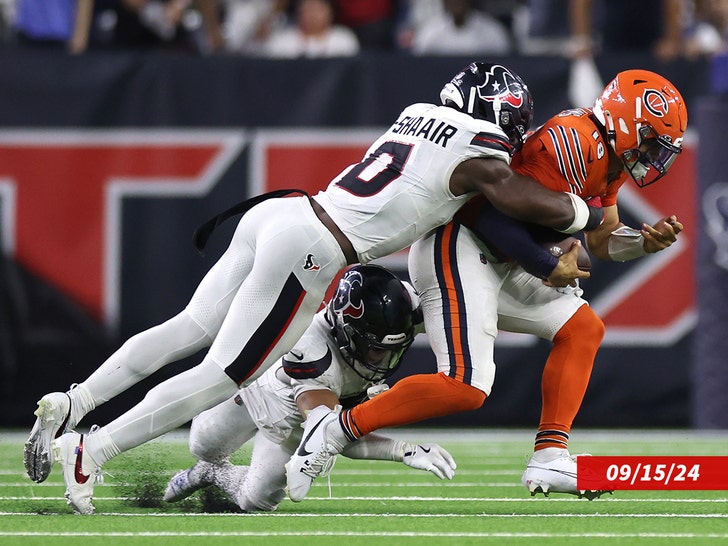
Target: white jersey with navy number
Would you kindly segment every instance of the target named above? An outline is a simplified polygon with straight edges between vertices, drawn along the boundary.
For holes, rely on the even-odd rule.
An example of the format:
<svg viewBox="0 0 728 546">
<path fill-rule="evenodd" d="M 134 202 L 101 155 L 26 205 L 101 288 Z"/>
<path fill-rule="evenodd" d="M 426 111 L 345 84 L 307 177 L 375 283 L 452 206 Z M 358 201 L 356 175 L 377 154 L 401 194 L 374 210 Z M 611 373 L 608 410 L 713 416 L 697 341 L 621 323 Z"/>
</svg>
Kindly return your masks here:
<svg viewBox="0 0 728 546">
<path fill-rule="evenodd" d="M 338 396 L 343 405 L 352 405 L 365 399 L 368 388 L 375 384 L 362 378 L 343 359 L 331 334 L 331 327 L 326 320 L 324 310 L 317 312 L 313 322 L 299 341 L 282 359 L 248 387 L 240 390 L 239 395 L 259 430 L 275 443 L 283 443 L 293 432 L 299 437 L 301 430 L 300 425 L 303 419 L 294 400 L 301 394 L 310 390 L 328 389 Z"/>
<path fill-rule="evenodd" d="M 450 221 L 455 213 L 475 192 L 455 197 L 449 189 L 449 180 L 456 167 L 463 161 L 477 157 L 488 157 L 510 162 L 508 139 L 500 127 L 487 121 L 475 119 L 450 107 L 419 103 L 407 107 L 392 126 L 369 148 L 362 162 L 349 167 L 330 183 L 326 190 L 317 194 L 315 198 L 349 239 L 362 263 L 394 253 L 407 247 L 432 229 Z"/>
<path fill-rule="evenodd" d="M 110 356 L 88 380 L 99 399 L 108 400 L 163 366 L 208 348 L 199 365 L 157 386 L 133 409 L 114 420 L 97 438 L 105 437 L 127 451 L 176 428 L 255 381 L 280 360 L 305 333 L 326 295 L 328 287 L 348 262 L 339 240 L 315 212 L 308 196 L 265 199 L 241 216 L 226 250 L 204 276 L 183 311 L 163 323 L 137 334 Z M 449 189 L 449 178 L 459 163 L 473 157 L 491 157 L 509 161 L 507 138 L 497 125 L 473 119 L 450 108 L 419 103 L 405 109 L 397 121 L 373 145 L 362 162 L 349 168 L 314 197 L 352 243 L 362 263 L 405 249 L 435 227 L 444 224 L 473 194 L 455 197 Z M 250 408 L 268 408 L 270 401 L 251 403 Z"/>
</svg>

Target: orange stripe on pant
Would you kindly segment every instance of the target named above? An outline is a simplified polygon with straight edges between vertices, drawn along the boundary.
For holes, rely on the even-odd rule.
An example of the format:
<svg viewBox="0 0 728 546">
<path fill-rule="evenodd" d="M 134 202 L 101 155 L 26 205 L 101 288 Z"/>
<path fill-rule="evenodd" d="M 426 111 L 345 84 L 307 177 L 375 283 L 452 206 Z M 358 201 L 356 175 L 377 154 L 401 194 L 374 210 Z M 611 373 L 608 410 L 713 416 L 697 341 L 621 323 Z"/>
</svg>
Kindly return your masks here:
<svg viewBox="0 0 728 546">
<path fill-rule="evenodd" d="M 457 270 L 456 240 L 459 229 L 451 222 L 440 229 L 435 246 L 435 255 L 436 268 L 443 304 L 444 321 L 446 329 L 445 333 L 447 340 L 450 364 L 451 368 L 449 376 L 459 381 L 469 383 L 469 378 L 465 370 L 469 367 L 469 360 L 464 356 L 470 354 L 467 345 L 467 331 L 465 317 L 465 310 L 460 281 Z"/>
</svg>

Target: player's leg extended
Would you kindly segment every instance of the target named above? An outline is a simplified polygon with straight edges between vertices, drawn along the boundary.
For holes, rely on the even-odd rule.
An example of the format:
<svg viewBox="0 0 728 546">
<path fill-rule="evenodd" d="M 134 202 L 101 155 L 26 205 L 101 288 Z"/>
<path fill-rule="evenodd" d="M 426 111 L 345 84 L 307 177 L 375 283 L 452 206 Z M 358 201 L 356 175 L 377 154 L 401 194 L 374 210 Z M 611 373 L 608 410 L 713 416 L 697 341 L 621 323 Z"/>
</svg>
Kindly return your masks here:
<svg viewBox="0 0 728 546">
<path fill-rule="evenodd" d="M 595 357 L 604 333 L 604 324 L 575 290 L 569 289 L 559 290 L 544 286 L 540 281 L 517 267 L 507 278 L 500 293 L 498 306 L 499 326 L 502 330 L 531 334 L 554 342 L 543 371 L 542 380 L 542 414 L 535 450 L 552 447 L 567 448 L 571 425 L 578 412 L 588 385 Z"/>
<path fill-rule="evenodd" d="M 150 391 L 140 404 L 99 431 L 98 438 L 105 428 L 121 452 L 141 444 L 188 421 L 198 413 L 235 394 L 235 386 L 253 380 L 291 347 L 305 330 L 320 305 L 330 281 L 344 264 L 343 254 L 328 230 L 319 222 L 306 200 L 290 198 L 267 201 L 256 207 L 242 218 L 231 243 L 239 254 L 252 257 L 253 264 L 230 303 L 222 324 L 207 354 L 197 368 L 210 371 L 210 377 L 197 381 L 189 381 L 186 372 L 159 385 Z M 280 208 L 287 214 L 277 222 L 268 220 L 281 215 Z M 93 438 L 86 449 L 93 456 Z M 101 456 L 97 461 L 102 465 L 106 458 Z M 239 264 L 227 262 L 234 268 Z M 205 302 L 194 302 L 198 307 Z M 203 285 L 211 279 L 206 276 Z"/>
<path fill-rule="evenodd" d="M 343 413 L 341 419 L 350 435 L 357 437 L 383 427 L 409 424 L 429 418 L 447 415 L 479 408 L 489 393 L 494 379 L 493 344 L 497 333 L 495 304 L 501 279 L 496 270 L 482 259 L 482 249 L 467 229 L 449 223 L 413 245 L 409 255 L 409 269 L 411 278 L 420 296 L 429 341 L 437 359 L 438 373 L 411 375 L 397 382 L 390 390 Z"/>
<path fill-rule="evenodd" d="M 295 449 L 295 445 L 280 444 L 271 440 L 264 433 L 260 432 L 255 437 L 254 446 L 249 469 L 237 492 L 236 502 L 245 512 L 260 511 L 274 511 L 285 497 L 286 478 L 285 473 L 285 466 Z"/>
<path fill-rule="evenodd" d="M 500 277 L 489 265 L 481 262 L 479 247 L 468 231 L 450 223 L 417 242 L 409 251 L 410 275 L 420 295 L 427 331 L 438 361 L 439 373 L 413 375 L 400 380 L 389 390 L 351 409 L 338 414 L 322 406 L 314 409 L 306 420 L 303 441 L 287 466 L 289 496 L 295 503 L 305 498 L 313 480 L 329 467 L 331 458 L 349 442 L 382 427 L 403 425 L 434 417 L 475 409 L 481 406 L 490 390 L 494 376 L 493 345 L 496 333 L 496 300 Z"/>
<path fill-rule="evenodd" d="M 506 279 L 499 300 L 499 326 L 504 330 L 533 334 L 552 341 L 553 345 L 542 374 L 542 414 L 535 442 L 534 455 L 529 463 L 522 480 L 532 493 L 555 491 L 582 495 L 576 489 L 575 463 L 568 451 L 568 443 L 571 426 L 579 410 L 587 388 L 595 357 L 604 333 L 604 324 L 579 295 L 579 291 L 550 289 L 518 268 Z M 598 496 L 599 492 L 587 492 L 588 497 Z"/>
<path fill-rule="evenodd" d="M 193 416 L 233 395 L 241 384 L 253 380 L 291 347 L 310 323 L 331 281 L 347 261 L 332 234 L 319 222 L 305 197 L 265 201 L 245 215 L 238 226 L 232 243 L 243 253 L 255 253 L 254 265 L 236 293 L 211 348 L 200 365 L 162 383 L 150 391 L 142 402 L 86 439 L 84 473 L 93 472 L 115 455 L 144 443 L 189 421 Z M 90 500 L 94 488 L 78 484 L 74 474 L 64 471 L 72 503 L 88 514 L 94 512 Z M 68 434 L 59 438 L 59 451 L 67 467 L 79 435 Z"/>
<path fill-rule="evenodd" d="M 543 405 L 535 449 L 565 446 L 558 434 L 554 435 L 551 431 L 560 431 L 568 433 L 583 401 L 597 352 L 604 334 L 604 324 L 589 306 L 581 306 L 557 333 L 553 340 L 553 346 L 545 365 L 542 377 L 542 399 Z"/>
<path fill-rule="evenodd" d="M 167 364 L 194 354 L 201 349 L 210 345 L 212 339 L 216 336 L 234 296 L 253 264 L 254 255 L 241 231 L 236 233 L 228 249 L 202 280 L 186 308 L 168 321 L 137 334 L 129 339 L 83 382 L 73 387 L 66 393 L 52 393 L 43 397 L 36 412 L 37 418 L 24 450 L 24 460 L 29 476 L 36 481 L 43 481 L 51 471 L 53 461 L 50 452 L 51 441 L 67 431 L 73 430 L 83 417 L 97 406 L 111 399 Z"/>
<path fill-rule="evenodd" d="M 86 387 L 98 406 L 167 364 L 192 355 L 211 344 L 217 335 L 231 304 L 243 281 L 251 271 L 256 256 L 244 229 L 237 230 L 228 248 L 202 279 L 184 310 L 171 319 L 132 337 L 79 387 Z"/>
</svg>

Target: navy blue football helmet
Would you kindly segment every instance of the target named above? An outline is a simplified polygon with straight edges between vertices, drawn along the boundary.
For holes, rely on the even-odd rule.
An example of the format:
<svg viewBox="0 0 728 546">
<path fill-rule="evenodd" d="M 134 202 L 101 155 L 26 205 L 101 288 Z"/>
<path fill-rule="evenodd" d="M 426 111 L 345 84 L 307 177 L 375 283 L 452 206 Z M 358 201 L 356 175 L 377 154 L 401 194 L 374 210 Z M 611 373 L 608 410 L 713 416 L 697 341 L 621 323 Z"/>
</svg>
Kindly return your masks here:
<svg viewBox="0 0 728 546">
<path fill-rule="evenodd" d="M 533 100 L 526 84 L 518 75 L 503 65 L 480 62 L 472 62 L 443 87 L 440 94 L 441 104 L 452 107 L 477 119 L 482 119 L 496 124 L 504 131 L 515 151 L 522 146 L 524 137 L 531 125 L 533 118 Z"/>
<path fill-rule="evenodd" d="M 388 270 L 379 265 L 356 265 L 345 273 L 338 284 L 337 289 L 327 307 L 327 315 L 335 338 L 345 360 L 362 378 L 376 382 L 392 375 L 400 365 L 402 356 L 414 340 L 418 309 L 414 310 L 410 294 L 400 280 Z"/>
</svg>

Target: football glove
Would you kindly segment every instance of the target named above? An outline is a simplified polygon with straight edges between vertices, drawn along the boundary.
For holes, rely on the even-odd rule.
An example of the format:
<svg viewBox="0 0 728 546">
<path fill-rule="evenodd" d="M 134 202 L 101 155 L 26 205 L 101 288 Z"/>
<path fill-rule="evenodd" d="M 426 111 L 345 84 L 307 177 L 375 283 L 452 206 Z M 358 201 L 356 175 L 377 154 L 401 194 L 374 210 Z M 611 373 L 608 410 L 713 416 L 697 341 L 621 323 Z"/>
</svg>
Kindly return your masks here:
<svg viewBox="0 0 728 546">
<path fill-rule="evenodd" d="M 444 449 L 436 444 L 432 444 L 414 445 L 409 443 L 404 443 L 404 450 L 403 463 L 408 466 L 417 469 L 431 472 L 441 479 L 452 479 L 455 473 L 456 463 L 450 454 Z"/>
</svg>

